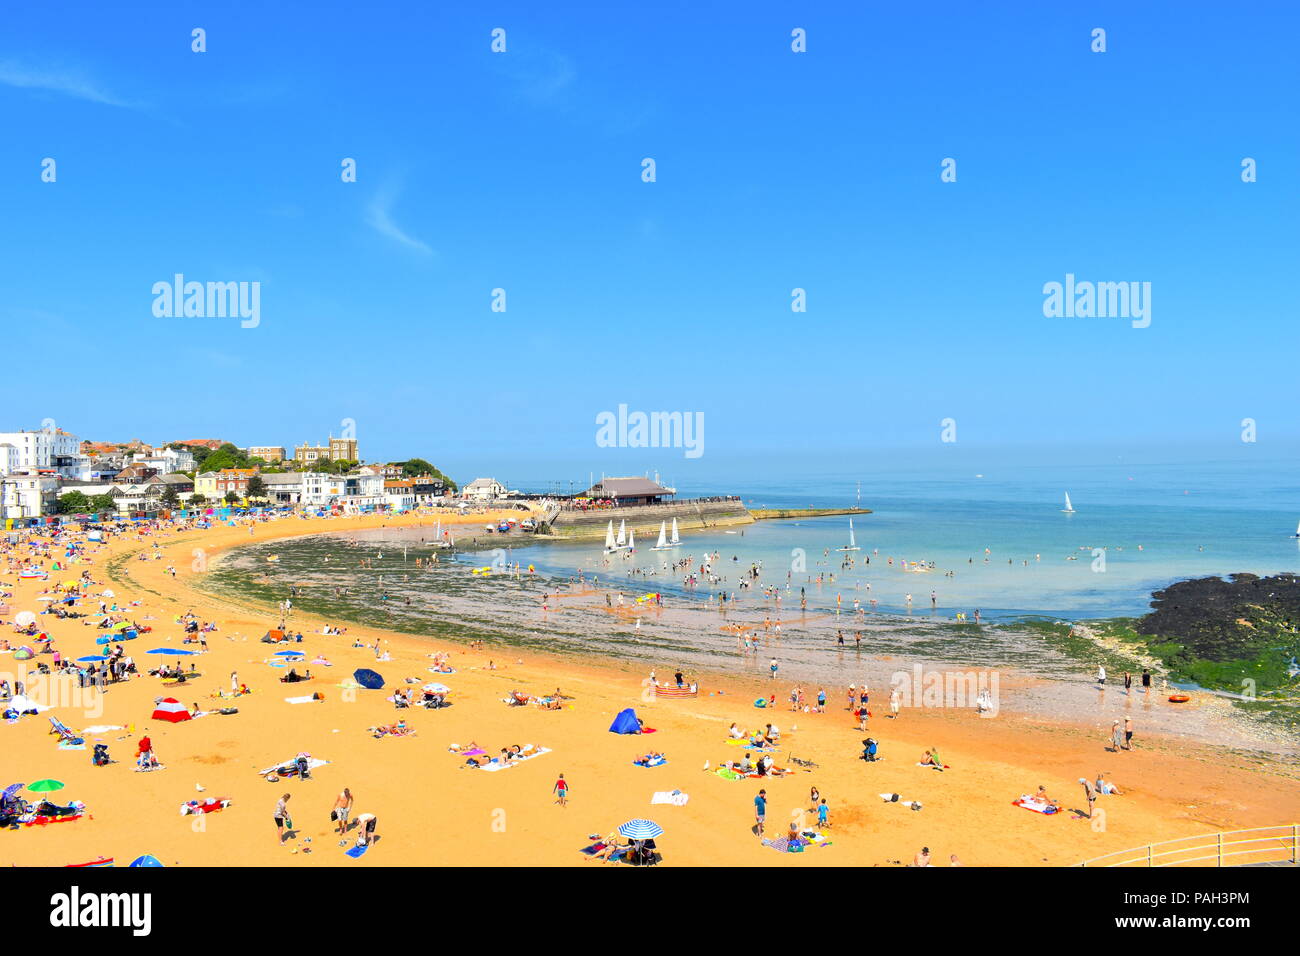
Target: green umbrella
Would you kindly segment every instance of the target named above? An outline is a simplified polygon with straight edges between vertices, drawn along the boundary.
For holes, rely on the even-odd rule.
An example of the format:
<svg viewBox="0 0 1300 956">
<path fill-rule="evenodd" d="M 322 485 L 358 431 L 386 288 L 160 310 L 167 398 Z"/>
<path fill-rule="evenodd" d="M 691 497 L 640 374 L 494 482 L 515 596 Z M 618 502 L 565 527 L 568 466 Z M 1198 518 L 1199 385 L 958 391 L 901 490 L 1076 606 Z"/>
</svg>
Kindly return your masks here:
<svg viewBox="0 0 1300 956">
<path fill-rule="evenodd" d="M 51 779 L 45 779 L 34 782 L 26 788 L 32 792 L 51 792 L 60 790 L 64 788 L 64 784 L 59 781 Z"/>
</svg>

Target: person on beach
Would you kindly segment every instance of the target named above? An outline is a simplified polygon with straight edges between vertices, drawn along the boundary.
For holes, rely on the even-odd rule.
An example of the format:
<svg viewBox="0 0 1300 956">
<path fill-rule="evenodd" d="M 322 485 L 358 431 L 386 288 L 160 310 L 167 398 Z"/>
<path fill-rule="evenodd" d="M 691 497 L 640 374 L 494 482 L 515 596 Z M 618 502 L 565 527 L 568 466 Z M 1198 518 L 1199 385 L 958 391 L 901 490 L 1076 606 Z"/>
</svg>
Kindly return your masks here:
<svg viewBox="0 0 1300 956">
<path fill-rule="evenodd" d="M 1106 683 L 1106 672 L 1103 665 L 1099 664 L 1098 666 L 1096 678 L 1098 684 L 1103 685 Z"/>
<path fill-rule="evenodd" d="M 1132 750 L 1133 726 L 1132 717 L 1124 717 L 1124 750 Z"/>
<path fill-rule="evenodd" d="M 770 662 L 769 668 L 770 668 L 771 679 L 775 679 L 777 674 L 778 668 L 779 666 L 777 661 L 774 657 Z"/>
<path fill-rule="evenodd" d="M 560 773 L 556 782 L 553 788 L 553 792 L 556 796 L 556 802 L 562 807 L 567 806 L 567 798 L 568 786 L 563 773 Z"/>
<path fill-rule="evenodd" d="M 1091 821 L 1093 814 L 1093 810 L 1097 797 L 1097 792 L 1092 783 L 1085 778 L 1079 778 L 1079 782 L 1083 788 L 1087 805 L 1087 818 Z"/>
<path fill-rule="evenodd" d="M 1149 669 L 1144 669 L 1141 678 L 1141 682 L 1144 693 L 1149 693 L 1151 688 L 1151 675 Z"/>
<path fill-rule="evenodd" d="M 1132 677 L 1131 672 L 1125 671 L 1124 676 L 1124 687 L 1126 694 L 1131 693 L 1132 683 Z"/>
<path fill-rule="evenodd" d="M 286 837 L 292 828 L 292 824 L 287 807 L 287 803 L 291 797 L 291 793 L 284 793 L 277 803 L 274 812 L 274 818 L 277 831 L 278 844 L 283 845 Z"/>
<path fill-rule="evenodd" d="M 755 831 L 760 838 L 763 836 L 764 830 L 767 800 L 766 799 L 766 790 L 761 788 L 758 794 L 754 799 L 755 813 L 756 822 Z"/>
<path fill-rule="evenodd" d="M 377 817 L 370 813 L 358 814 L 356 820 L 358 827 L 358 837 L 356 845 L 360 847 L 368 847 L 374 841 L 377 824 Z"/>
<path fill-rule="evenodd" d="M 912 864 L 913 867 L 931 867 L 931 856 L 929 847 L 922 847 L 921 851 L 917 853 Z"/>
<path fill-rule="evenodd" d="M 353 806 L 353 796 L 346 786 L 336 799 L 330 818 L 338 823 L 337 832 L 344 835 L 348 826 L 348 819 Z"/>
<path fill-rule="evenodd" d="M 1106 795 L 1123 795 L 1114 784 L 1106 780 L 1103 773 L 1099 772 L 1096 779 L 1096 788 L 1099 794 Z"/>
<path fill-rule="evenodd" d="M 817 806 L 818 818 L 818 824 L 819 828 L 824 829 L 830 827 L 829 818 L 829 810 L 827 801 L 823 798 Z"/>
<path fill-rule="evenodd" d="M 891 692 L 890 699 L 890 704 L 891 718 L 896 719 L 899 714 L 901 701 L 901 697 L 898 688 L 894 688 Z"/>
</svg>

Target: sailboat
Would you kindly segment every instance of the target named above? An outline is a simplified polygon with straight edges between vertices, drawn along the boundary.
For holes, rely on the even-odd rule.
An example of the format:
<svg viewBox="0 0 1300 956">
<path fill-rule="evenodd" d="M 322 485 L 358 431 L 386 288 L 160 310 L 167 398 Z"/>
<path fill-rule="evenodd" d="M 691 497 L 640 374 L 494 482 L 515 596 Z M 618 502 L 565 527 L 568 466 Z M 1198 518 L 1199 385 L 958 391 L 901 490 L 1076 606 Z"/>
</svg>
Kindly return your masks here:
<svg viewBox="0 0 1300 956">
<path fill-rule="evenodd" d="M 1063 513 L 1075 513 L 1075 510 L 1072 505 L 1068 492 L 1065 492 L 1065 506 L 1062 510 Z"/>
<path fill-rule="evenodd" d="M 670 543 L 671 546 L 676 546 L 680 545 L 680 538 L 678 528 L 677 520 L 674 516 L 672 520 Z"/>
<path fill-rule="evenodd" d="M 849 520 L 849 544 L 845 547 L 836 550 L 845 552 L 861 550 L 856 544 L 855 534 L 854 531 L 852 517 Z"/>
<path fill-rule="evenodd" d="M 631 532 L 629 532 L 627 546 L 626 544 L 626 549 L 629 553 L 634 552 L 635 548 L 634 537 L 634 530 Z"/>
<path fill-rule="evenodd" d="M 608 523 L 605 541 L 605 554 L 611 554 L 621 549 L 616 545 L 612 519 Z"/>
<path fill-rule="evenodd" d="M 1300 538 L 1300 523 L 1298 523 L 1297 527 L 1297 531 L 1293 537 Z"/>
<path fill-rule="evenodd" d="M 616 545 L 620 548 L 624 547 L 627 543 L 626 524 L 625 520 L 621 520 L 616 539 Z"/>
<path fill-rule="evenodd" d="M 666 522 L 662 520 L 656 545 L 652 550 L 657 551 L 670 550 L 672 546 L 668 544 Z"/>
</svg>

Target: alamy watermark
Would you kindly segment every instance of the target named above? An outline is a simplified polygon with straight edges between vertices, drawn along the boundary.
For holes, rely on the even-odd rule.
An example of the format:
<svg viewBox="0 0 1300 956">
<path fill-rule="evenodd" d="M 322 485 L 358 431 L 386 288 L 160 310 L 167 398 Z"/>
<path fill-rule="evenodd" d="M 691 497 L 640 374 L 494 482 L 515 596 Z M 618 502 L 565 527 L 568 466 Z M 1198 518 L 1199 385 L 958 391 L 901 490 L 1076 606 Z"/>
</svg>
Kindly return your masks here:
<svg viewBox="0 0 1300 956">
<path fill-rule="evenodd" d="M 1044 295 L 1043 316 L 1050 318 L 1068 317 L 1131 318 L 1133 328 L 1147 328 L 1151 323 L 1151 282 L 1126 281 L 1108 282 L 1076 281 L 1074 274 L 1067 272 L 1064 282 L 1050 281 L 1044 284 L 1042 291 Z"/>
<path fill-rule="evenodd" d="M 704 450 L 704 413 L 700 411 L 692 412 L 655 412 L 629 411 L 627 404 L 619 404 L 617 412 L 603 411 L 596 415 L 596 445 L 602 448 L 683 448 L 687 459 L 700 458 Z"/>
<path fill-rule="evenodd" d="M 900 707 L 943 708 L 974 708 L 981 717 L 997 717 L 999 710 L 999 676 L 997 671 L 926 671 L 921 664 L 915 664 L 910 671 L 895 672 L 890 678 L 891 698 L 894 691 L 898 694 Z"/>
<path fill-rule="evenodd" d="M 153 315 L 160 318 L 179 317 L 240 317 L 242 328 L 256 328 L 260 323 L 260 281 L 210 282 L 185 281 L 183 274 L 175 274 L 173 282 L 160 281 L 153 284 Z"/>
</svg>

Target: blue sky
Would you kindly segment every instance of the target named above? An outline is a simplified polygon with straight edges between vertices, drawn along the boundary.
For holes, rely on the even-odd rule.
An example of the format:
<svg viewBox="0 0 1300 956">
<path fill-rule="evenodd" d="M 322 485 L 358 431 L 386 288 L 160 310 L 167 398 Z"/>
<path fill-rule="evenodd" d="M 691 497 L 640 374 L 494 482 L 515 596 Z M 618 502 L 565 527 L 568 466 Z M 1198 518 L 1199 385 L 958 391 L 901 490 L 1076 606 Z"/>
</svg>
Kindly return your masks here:
<svg viewBox="0 0 1300 956">
<path fill-rule="evenodd" d="M 366 458 L 428 457 L 462 480 L 499 471 L 539 479 L 663 469 L 683 483 L 745 461 L 786 461 L 810 449 L 850 468 L 889 451 L 919 463 L 941 454 L 940 419 L 957 420 L 959 453 L 976 458 L 1014 447 L 1026 461 L 1069 449 L 1195 448 L 1207 458 L 1294 452 L 1298 143 L 1293 9 L 1283 4 L 971 4 L 919 9 L 857 4 L 555 4 L 323 4 L 306 13 L 256 4 L 71 4 L 62 12 L 10 5 L 0 16 L 0 208 L 0 312 L 8 354 L 4 427 L 35 427 L 46 417 L 89 439 L 219 437 L 254 445 L 322 439 L 352 418 Z M 596 448 L 594 416 L 617 407 L 705 413 L 706 455 L 692 462 L 678 450 Z M 1042 285 L 1065 277 L 1152 283 L 1152 326 L 1141 330 L 1118 318 L 1044 318 Z M 151 286 L 179 272 L 194 280 L 261 282 L 261 325 L 251 330 L 228 318 L 155 318 Z M 1240 421 L 1259 421 L 1259 444 L 1242 450 Z M 790 52 L 792 28 L 807 29 L 808 53 Z M 357 159 L 358 182 L 340 182 L 342 158 Z M 790 312 L 792 288 L 807 289 L 808 312 Z M 1242 158 L 1258 161 L 1258 183 L 1240 181 Z M 958 182 L 939 181 L 943 158 L 957 159 Z M 207 53 L 190 52 L 192 28 L 207 30 Z M 40 182 L 42 158 L 57 160 L 57 183 Z M 1092 28 L 1107 30 L 1107 52 L 1090 52 Z M 507 313 L 489 311 L 496 287 L 507 290 Z M 642 158 L 656 160 L 657 182 L 641 182 Z M 507 53 L 489 50 L 496 27 L 506 29 Z"/>
</svg>

